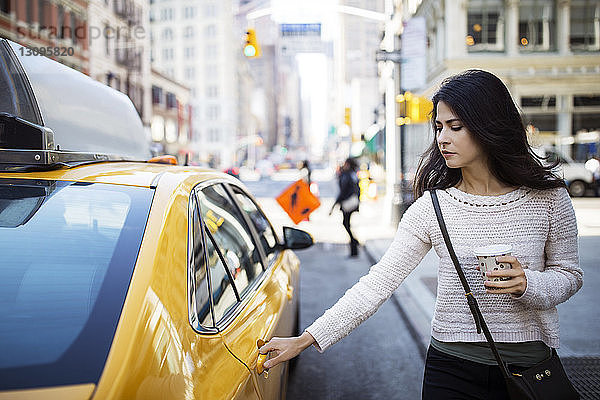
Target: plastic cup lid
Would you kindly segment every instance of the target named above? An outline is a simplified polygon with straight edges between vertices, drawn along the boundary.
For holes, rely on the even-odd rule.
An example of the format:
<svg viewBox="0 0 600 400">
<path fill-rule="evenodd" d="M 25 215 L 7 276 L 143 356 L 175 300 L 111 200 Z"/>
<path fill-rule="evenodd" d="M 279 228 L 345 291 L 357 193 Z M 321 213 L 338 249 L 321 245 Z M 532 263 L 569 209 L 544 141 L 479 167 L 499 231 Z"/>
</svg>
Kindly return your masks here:
<svg viewBox="0 0 600 400">
<path fill-rule="evenodd" d="M 496 245 L 491 245 L 479 247 L 473 250 L 475 256 L 496 256 L 508 253 L 512 251 L 512 245 L 498 244 Z"/>
</svg>

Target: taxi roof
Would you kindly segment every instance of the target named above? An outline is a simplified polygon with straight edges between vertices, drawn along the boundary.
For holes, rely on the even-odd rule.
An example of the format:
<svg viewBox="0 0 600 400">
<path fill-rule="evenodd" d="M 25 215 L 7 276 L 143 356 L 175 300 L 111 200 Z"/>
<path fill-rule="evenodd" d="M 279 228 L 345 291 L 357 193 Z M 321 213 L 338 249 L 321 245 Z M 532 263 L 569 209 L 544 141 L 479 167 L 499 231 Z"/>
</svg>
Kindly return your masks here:
<svg viewBox="0 0 600 400">
<path fill-rule="evenodd" d="M 4 128 L 0 124 L 0 148 L 14 153 L 3 153 L 1 162 L 15 164 L 15 159 L 23 163 L 23 157 L 27 158 L 27 153 L 18 153 L 19 150 L 43 150 L 51 162 L 73 161 L 73 154 L 89 154 L 85 156 L 76 156 L 78 162 L 85 158 L 94 160 L 99 158 L 98 154 L 108 155 L 103 160 L 113 159 L 146 160 L 151 156 L 149 137 L 131 100 L 124 94 L 56 61 L 40 55 L 29 56 L 22 45 L 0 38 L 0 87 L 4 88 L 4 95 L 0 100 L 0 118 L 9 126 Z M 22 131 L 30 128 L 42 132 L 41 134 L 28 134 Z M 40 135 L 44 137 L 41 147 L 37 142 Z M 41 164 L 47 163 L 36 158 Z"/>
<path fill-rule="evenodd" d="M 179 166 L 142 162 L 103 162 L 88 164 L 70 168 L 62 168 L 45 171 L 21 172 L 17 174 L 13 172 L 5 173 L 0 173 L 0 178 L 17 179 L 44 179 L 79 182 L 102 183 L 144 187 L 154 187 L 163 175 L 170 175 L 172 179 L 181 181 L 191 175 L 204 175 L 206 179 L 227 178 L 228 175 L 209 169 L 192 166 Z"/>
</svg>

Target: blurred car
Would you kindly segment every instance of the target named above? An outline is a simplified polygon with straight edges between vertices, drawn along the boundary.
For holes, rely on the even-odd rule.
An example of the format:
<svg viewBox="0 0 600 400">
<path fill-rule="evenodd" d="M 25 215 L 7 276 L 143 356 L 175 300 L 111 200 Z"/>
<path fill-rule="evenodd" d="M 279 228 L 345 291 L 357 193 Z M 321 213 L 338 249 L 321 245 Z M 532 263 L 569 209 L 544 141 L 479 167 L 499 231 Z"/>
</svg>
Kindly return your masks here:
<svg viewBox="0 0 600 400">
<path fill-rule="evenodd" d="M 543 148 L 538 151 L 542 156 L 547 157 L 547 162 L 552 163 L 558 161 L 557 173 L 565 180 L 569 193 L 573 197 L 581 197 L 585 195 L 588 189 L 593 188 L 594 182 L 593 173 L 586 168 L 584 163 L 580 163 L 576 162 L 566 155 L 561 153 L 555 149 L 547 148 Z"/>
<path fill-rule="evenodd" d="M 19 45 L 1 39 L 0 54 L 3 64 L 0 85 L 8 89 L 0 107 L 0 341 L 0 399 L 52 398 L 69 399 L 284 399 L 288 368 L 285 363 L 265 373 L 262 366 L 267 356 L 259 355 L 257 342 L 278 335 L 291 335 L 297 331 L 299 260 L 291 250 L 311 246 L 312 238 L 305 232 L 285 227 L 282 242 L 254 198 L 239 181 L 218 171 L 143 161 L 143 128 L 133 105 L 123 95 L 44 57 L 19 57 Z M 79 122 L 86 122 L 107 153 L 78 151 L 77 146 L 89 131 Z M 119 126 L 127 126 L 126 137 L 111 150 L 109 140 Z M 57 79 L 64 84 L 61 93 L 48 92 Z M 45 103 L 58 95 L 65 109 Z M 125 155 L 114 156 L 114 149 L 122 149 Z M 65 112 L 76 107 L 80 115 Z"/>
<path fill-rule="evenodd" d="M 223 172 L 236 178 L 239 179 L 240 175 L 240 172 L 238 167 L 228 167 L 230 168 L 226 168 Z"/>
<path fill-rule="evenodd" d="M 274 165 L 270 160 L 266 159 L 262 159 L 257 162 L 255 166 L 255 170 L 259 174 L 261 178 L 268 178 L 273 175 L 275 169 Z"/>
</svg>

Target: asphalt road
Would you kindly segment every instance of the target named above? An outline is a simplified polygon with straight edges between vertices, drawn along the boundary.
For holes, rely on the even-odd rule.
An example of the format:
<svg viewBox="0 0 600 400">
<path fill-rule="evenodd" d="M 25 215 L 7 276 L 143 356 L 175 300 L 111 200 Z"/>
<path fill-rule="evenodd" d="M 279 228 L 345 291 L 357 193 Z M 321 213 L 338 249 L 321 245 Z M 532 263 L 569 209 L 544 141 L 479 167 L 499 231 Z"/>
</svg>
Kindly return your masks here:
<svg viewBox="0 0 600 400">
<path fill-rule="evenodd" d="M 326 399 L 359 399 L 363 400 L 378 399 L 420 399 L 422 377 L 424 365 L 418 349 L 393 301 L 389 300 L 381 306 L 378 312 L 360 326 L 350 335 L 330 348 L 322 354 L 312 347 L 304 351 L 299 357 L 295 370 L 290 373 L 287 400 Z M 368 272 L 370 264 L 363 250 L 357 259 L 348 258 L 348 246 L 338 244 L 318 243 L 309 249 L 295 252 L 302 260 L 301 283 L 301 317 L 300 324 L 302 329 L 308 326 L 340 297 L 363 275 Z"/>
</svg>

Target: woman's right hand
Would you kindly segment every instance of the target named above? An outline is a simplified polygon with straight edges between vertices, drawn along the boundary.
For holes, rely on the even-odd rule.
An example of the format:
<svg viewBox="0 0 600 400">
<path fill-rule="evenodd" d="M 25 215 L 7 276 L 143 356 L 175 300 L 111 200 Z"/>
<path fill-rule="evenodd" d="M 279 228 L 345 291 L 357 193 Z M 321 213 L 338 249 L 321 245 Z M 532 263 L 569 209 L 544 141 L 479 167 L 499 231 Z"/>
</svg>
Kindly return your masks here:
<svg viewBox="0 0 600 400">
<path fill-rule="evenodd" d="M 276 337 L 273 338 L 259 349 L 259 353 L 264 354 L 271 353 L 269 359 L 264 363 L 264 367 L 268 369 L 297 356 L 300 353 L 315 342 L 314 338 L 306 330 L 302 335 L 295 337 L 282 338 Z"/>
</svg>

